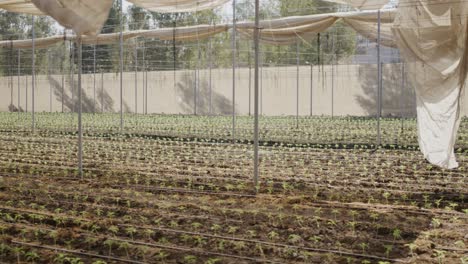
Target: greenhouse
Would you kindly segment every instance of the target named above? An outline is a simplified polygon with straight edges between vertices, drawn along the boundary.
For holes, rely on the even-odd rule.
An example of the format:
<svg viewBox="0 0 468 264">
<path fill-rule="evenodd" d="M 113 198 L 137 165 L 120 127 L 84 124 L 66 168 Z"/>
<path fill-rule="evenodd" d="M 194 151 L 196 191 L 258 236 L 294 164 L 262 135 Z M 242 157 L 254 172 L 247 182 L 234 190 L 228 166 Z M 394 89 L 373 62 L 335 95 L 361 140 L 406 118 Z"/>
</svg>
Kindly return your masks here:
<svg viewBox="0 0 468 264">
<path fill-rule="evenodd" d="M 186 264 L 243 263 L 413 263 L 468 264 L 468 115 L 466 86 L 468 69 L 468 1 L 423 0 L 114 0 L 0 0 L 0 263 L 182 263 Z"/>
</svg>

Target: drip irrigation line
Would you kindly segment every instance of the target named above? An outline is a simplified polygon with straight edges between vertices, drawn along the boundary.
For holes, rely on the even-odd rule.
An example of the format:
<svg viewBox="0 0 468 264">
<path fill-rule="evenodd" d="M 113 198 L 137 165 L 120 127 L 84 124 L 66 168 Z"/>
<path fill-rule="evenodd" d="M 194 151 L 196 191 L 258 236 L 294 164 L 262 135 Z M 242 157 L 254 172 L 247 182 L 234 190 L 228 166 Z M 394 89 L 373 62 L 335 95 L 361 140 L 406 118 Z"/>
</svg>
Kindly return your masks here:
<svg viewBox="0 0 468 264">
<path fill-rule="evenodd" d="M 11 240 L 10 242 L 14 244 L 30 247 L 46 249 L 54 251 L 58 251 L 76 255 L 80 255 L 88 257 L 103 259 L 105 259 L 113 261 L 118 261 L 118 263 L 123 263 L 142 264 L 146 264 L 146 262 L 143 262 L 126 259 L 102 255 L 94 253 L 90 253 L 85 251 L 82 249 L 78 250 L 74 250 L 66 249 L 59 247 L 55 246 L 41 245 L 36 243 L 20 242 L 22 241 Z"/>
</svg>

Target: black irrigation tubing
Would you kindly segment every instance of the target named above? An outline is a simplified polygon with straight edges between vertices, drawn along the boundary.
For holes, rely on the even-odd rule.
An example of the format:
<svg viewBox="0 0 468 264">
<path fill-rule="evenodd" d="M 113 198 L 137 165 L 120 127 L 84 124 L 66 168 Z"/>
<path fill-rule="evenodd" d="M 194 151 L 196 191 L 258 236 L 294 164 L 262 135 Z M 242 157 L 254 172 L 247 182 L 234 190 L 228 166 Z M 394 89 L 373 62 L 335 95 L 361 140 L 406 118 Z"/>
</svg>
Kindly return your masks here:
<svg viewBox="0 0 468 264">
<path fill-rule="evenodd" d="M 200 165 L 207 165 L 210 163 L 203 162 L 207 160 L 203 157 L 199 159 L 192 159 L 194 160 L 189 159 L 184 161 L 180 161 L 179 164 L 193 165 L 193 162 L 197 162 L 197 161 L 201 162 Z M 429 171 L 425 171 L 427 172 L 418 173 L 416 174 L 420 174 L 430 176 L 436 176 L 440 174 L 441 174 L 440 177 L 448 173 L 440 173 L 436 171 L 433 172 Z M 463 176 L 458 176 L 456 175 L 460 173 L 454 173 L 450 172 L 451 178 L 455 177 L 458 178 L 466 178 Z M 281 163 L 277 168 L 290 168 L 285 164 L 283 167 Z M 138 162 L 143 163 L 137 158 L 135 158 L 131 160 Z M 32 153 L 27 154 L 30 156 L 38 155 L 39 154 Z M 397 173 L 400 175 L 405 175 L 400 172 L 397 172 L 393 171 L 393 173 Z M 240 159 L 238 160 L 242 163 L 244 163 L 247 161 Z M 288 155 L 293 155 L 296 153 L 285 153 Z M 347 160 L 344 165 L 350 164 Z M 15 153 L 14 149 L 13 151 L 12 149 L 11 153 Z M 60 156 L 61 152 L 56 154 Z M 314 166 L 313 168 L 317 168 L 318 167 Z M 5 157 L 6 160 L 9 157 Z M 213 161 L 217 161 L 214 158 Z M 313 165 L 319 165 L 314 163 Z M 120 147 L 118 150 L 121 151 Z M 158 162 L 163 162 L 162 160 Z M 336 160 L 339 161 L 343 161 L 341 160 Z M 159 150 L 158 153 L 160 153 Z M 10 150 L 5 150 L 8 151 Z M 311 167 L 306 167 L 309 168 Z"/>
<path fill-rule="evenodd" d="M 279 264 L 282 262 L 272 261 L 273 260 L 255 258 L 223 253 L 214 252 L 202 250 L 196 250 L 198 249 L 176 246 L 172 246 L 153 243 L 149 243 L 131 240 L 123 239 L 117 237 L 95 236 L 91 236 L 87 233 L 83 232 L 87 237 L 98 239 L 109 239 L 114 241 L 125 242 L 131 244 L 147 246 L 165 249 L 175 251 L 184 251 L 202 255 L 213 256 L 228 257 L 226 258 L 241 259 L 251 261 L 258 263 L 274 263 Z M 139 264 L 144 262 L 123 259 L 112 257 L 108 257 L 101 255 L 90 253 L 86 253 L 82 250 L 78 251 L 73 250 L 69 250 L 69 253 L 78 252 L 83 252 L 82 256 L 83 255 L 94 257 L 109 259 L 118 261 L 121 260 L 126 260 L 125 263 L 135 263 Z M 36 247 L 48 249 L 55 247 L 50 246 L 46 246 L 33 243 L 25 243 L 29 245 L 36 245 Z M 11 242 L 16 244 L 23 243 L 18 241 L 12 240 Z M 58 251 L 63 251 L 62 249 Z"/>
<path fill-rule="evenodd" d="M 298 142 L 294 140 L 288 141 L 281 141 L 263 140 L 258 143 L 263 147 L 281 146 L 285 148 L 292 148 L 339 149 L 352 150 L 356 149 L 360 150 L 373 149 L 378 148 L 388 150 L 400 150 L 415 151 L 419 150 L 419 146 L 415 145 L 384 144 L 379 146 L 371 143 L 324 143 Z M 96 132 L 93 133 L 88 131 L 83 136 L 88 136 L 108 138 L 115 136 L 130 138 L 137 137 L 156 140 L 165 139 L 165 140 L 169 139 L 174 141 L 191 142 L 215 143 L 231 145 L 233 141 L 229 141 L 223 138 L 202 138 L 194 136 L 184 137 L 182 138 L 177 136 L 143 133 L 130 133 L 124 132 L 118 134 L 114 132 L 103 134 Z M 234 144 L 253 145 L 253 140 L 241 139 L 237 139 Z M 72 130 L 66 131 L 61 130 L 59 134 L 71 135 L 75 135 L 78 133 Z M 468 153 L 468 148 L 464 147 L 454 149 L 458 153 Z M 1 132 L 8 132 L 13 133 L 13 130 L 1 130 Z"/>
<path fill-rule="evenodd" d="M 140 189 L 153 191 L 158 192 L 163 192 L 184 193 L 194 194 L 207 195 L 228 196 L 234 197 L 251 198 L 257 198 L 257 196 L 253 194 L 248 194 L 234 193 L 226 192 L 204 191 L 200 191 L 187 189 L 177 188 L 171 188 L 165 187 L 167 188 L 159 187 L 152 187 L 141 185 L 131 185 L 131 187 L 133 186 L 136 190 Z M 119 189 L 126 185 L 110 185 L 110 187 L 117 189 Z"/>
<path fill-rule="evenodd" d="M 147 264 L 144 262 L 136 261 L 132 260 L 102 255 L 97 254 L 93 253 L 89 253 L 81 249 L 79 250 L 72 250 L 54 246 L 42 245 L 36 243 L 20 242 L 22 241 L 11 240 L 11 243 L 23 246 L 30 247 L 45 249 L 53 251 L 58 251 L 62 252 L 76 255 L 80 255 L 92 258 L 106 259 L 109 260 L 116 261 L 119 263 L 145 264 Z"/>
<path fill-rule="evenodd" d="M 170 188 L 166 188 L 154 187 L 159 188 L 154 191 L 163 191 L 183 193 L 194 193 L 210 195 L 219 195 L 243 197 L 249 197 L 253 198 L 256 196 L 251 194 L 233 193 L 208 192 L 208 191 L 203 192 L 199 191 L 184 189 Z M 417 192 L 405 190 L 388 189 L 384 188 L 377 188 L 381 191 L 386 191 L 392 193 L 407 193 L 425 195 L 423 194 L 436 195 L 447 197 L 453 196 L 454 198 L 458 198 L 457 194 L 447 193 L 437 192 L 439 193 L 429 192 Z M 331 188 L 338 190 L 346 189 L 348 187 L 342 186 L 332 186 L 324 184 L 312 183 L 310 182 L 306 184 L 316 187 Z M 407 199 L 408 202 L 423 202 L 423 198 L 419 199 Z M 61 179 L 70 180 L 76 178 L 74 175 L 69 177 L 58 177 Z M 208 177 L 197 176 L 195 177 L 187 177 L 186 179 L 194 178 L 205 179 Z M 231 180 L 214 177 L 210 177 L 216 180 L 222 181 Z M 11 177 L 18 177 L 18 175 L 14 174 L 5 174 Z M 147 189 L 151 189 L 151 187 L 141 185 L 141 188 Z M 388 201 L 396 201 L 399 199 L 393 198 L 389 198 Z M 367 190 L 370 188 L 357 188 L 357 190 Z M 116 188 L 129 185 L 116 185 L 115 189 Z M 156 179 L 164 181 L 170 181 L 170 179 Z M 49 167 L 51 166 L 45 165 L 38 165 L 44 167 Z M 38 178 L 40 176 L 33 176 L 29 176 Z M 30 166 L 37 166 L 35 163 Z M 200 184 L 194 184 L 197 185 L 202 185 Z M 65 168 L 64 166 L 60 168 Z M 69 169 L 74 169 L 70 167 Z M 239 181 L 243 182 L 242 180 Z"/>
<path fill-rule="evenodd" d="M 408 262 L 396 259 L 390 259 L 373 255 L 360 254 L 356 253 L 334 250 L 305 247 L 291 245 L 275 243 L 263 241 L 237 238 L 233 237 L 227 237 L 215 235 L 206 234 L 202 233 L 168 229 L 164 228 L 159 228 L 149 227 L 147 228 L 159 231 L 175 233 L 188 234 L 214 238 L 219 239 L 223 239 L 230 240 L 247 242 L 257 244 L 262 244 L 275 247 L 291 248 L 300 250 L 311 251 L 322 253 L 331 253 L 340 255 L 367 259 L 365 258 L 371 259 L 389 261 L 403 263 L 408 263 Z M 131 226 L 129 225 L 119 225 L 122 226 Z M 143 227 L 136 227 L 141 229 Z"/>
<path fill-rule="evenodd" d="M 392 193 L 407 193 L 423 195 L 436 195 L 440 196 L 457 198 L 461 194 L 455 193 L 443 192 L 439 190 L 438 192 L 423 192 L 407 190 L 392 189 L 388 189 L 386 185 L 382 183 L 379 184 L 383 187 L 377 187 L 374 185 L 372 185 L 367 188 L 356 187 L 356 190 L 367 190 L 371 188 L 376 188 L 381 191 L 384 191 Z M 220 181 L 225 181 L 234 180 L 242 182 L 244 181 L 241 179 L 237 179 L 214 177 L 209 176 L 175 176 L 181 179 L 206 179 L 208 178 Z M 345 189 L 350 186 L 331 186 L 328 184 L 321 184 L 314 182 L 300 182 L 299 180 L 298 184 L 305 184 L 310 186 L 327 188 L 340 189 Z M 159 188 L 154 191 L 165 191 L 176 192 L 197 193 L 201 194 L 200 191 L 181 189 L 177 189 Z M 255 197 L 254 195 L 250 194 L 231 193 L 209 192 L 205 191 L 204 194 L 240 196 L 248 197 L 247 196 Z M 44 167 L 50 168 L 50 165 L 34 164 L 26 163 L 27 166 Z M 75 169 L 72 167 L 68 167 L 60 166 L 54 168 L 71 169 Z M 176 175 L 172 175 L 170 179 L 156 179 L 163 181 L 169 181 Z M 408 201 L 414 201 L 419 202 L 423 201 L 422 199 L 418 200 L 414 199 L 408 199 Z M 97 171 L 101 172 L 104 170 L 96 169 L 89 169 L 89 171 Z M 138 172 L 141 174 L 150 175 L 155 173 L 150 173 Z M 147 189 L 151 187 L 145 186 L 139 187 Z M 201 183 L 194 183 L 194 185 L 204 185 Z M 275 181 L 277 179 L 274 178 L 270 179 L 265 179 Z M 450 189 L 459 191 L 458 189 L 452 188 L 448 188 Z M 297 178 L 292 178 L 289 180 L 297 180 Z M 391 198 L 388 200 L 396 200 L 395 198 Z M 412 185 L 417 186 L 416 183 Z M 71 178 L 75 177 L 76 176 L 71 176 Z M 428 186 L 432 188 L 432 185 Z M 126 186 L 124 185 L 118 185 L 121 186 Z"/>
<path fill-rule="evenodd" d="M 195 170 L 194 173 L 198 173 L 204 171 L 204 169 L 213 169 L 210 164 L 205 162 L 197 165 L 203 165 L 198 167 L 198 170 Z M 165 165 L 167 161 L 159 161 L 155 164 L 164 165 L 164 168 L 158 168 L 159 172 L 163 171 L 167 171 L 172 168 L 177 169 L 176 167 L 169 167 Z M 291 177 L 291 176 L 284 179 L 285 180 L 290 180 L 310 182 L 308 177 Z M 243 171 L 237 169 L 239 168 L 232 167 L 227 168 L 222 168 L 223 172 L 232 171 L 238 173 Z M 416 184 L 412 184 L 402 181 L 392 181 L 387 184 L 393 184 L 403 183 L 407 186 Z M 189 160 L 177 162 L 182 165 L 195 165 Z M 31 153 L 27 155 L 23 155 L 20 157 L 35 157 L 40 154 Z M 65 161 L 55 160 L 48 160 L 48 162 L 53 163 L 62 163 L 63 166 Z M 462 179 L 466 178 L 455 175 L 450 174 L 449 177 L 456 179 Z M 98 164 L 103 165 L 112 165 L 112 162 L 108 161 L 103 161 Z M 143 170 L 138 170 L 137 172 L 150 175 L 155 173 L 149 173 Z M 438 186 L 432 185 L 424 185 L 428 188 L 434 189 Z M 105 171 L 96 168 L 92 168 L 88 171 Z M 141 164 L 139 158 L 135 158 L 131 160 Z M 446 182 L 443 184 L 458 184 L 460 183 L 454 182 Z M 443 190 L 454 189 L 458 189 L 456 188 L 444 187 Z M 172 172 L 176 173 L 179 171 L 187 172 L 186 170 L 178 170 Z M 58 153 L 54 156 L 60 156 L 64 154 Z M 240 160 L 241 165 L 247 163 Z M 379 184 L 386 184 L 385 182 L 376 182 Z M 274 168 L 282 169 L 281 165 Z M 402 173 L 395 173 L 398 175 L 405 175 Z M 127 163 L 127 165 L 131 165 L 135 163 Z M 427 176 L 436 176 L 431 174 Z M 417 184 L 416 183 L 417 187 L 422 187 Z M 9 159 L 5 156 L 5 160 Z M 24 163 L 25 165 L 31 163 Z M 12 153 L 16 153 L 13 150 Z M 288 168 L 285 165 L 284 168 Z M 312 167 L 312 169 L 315 168 L 317 167 Z M 35 164 L 34 162 L 30 164 Z M 58 165 L 54 167 L 59 167 Z M 311 169 L 311 167 L 306 168 Z M 444 176 L 443 174 L 439 176 Z M 72 164 L 71 162 L 68 163 Z"/>
<path fill-rule="evenodd" d="M 375 209 L 387 209 L 404 211 L 408 213 L 419 215 L 439 216 L 446 215 L 458 215 L 459 218 L 464 219 L 468 219 L 464 214 L 458 212 L 444 211 L 439 210 L 435 211 L 420 209 L 420 211 L 415 210 L 411 210 L 411 208 L 401 208 L 393 206 L 386 206 L 376 205 L 368 204 L 370 205 L 365 204 L 358 206 L 354 204 L 339 204 L 331 202 L 314 202 L 310 203 L 313 206 L 323 206 L 329 208 L 336 208 L 360 210 L 366 210 L 374 208 Z M 107 208 L 111 208 L 115 209 L 118 207 L 114 207 L 106 205 L 100 205 L 88 203 L 89 204 L 83 203 L 72 202 L 62 201 L 58 201 L 52 200 L 56 203 L 77 204 L 84 206 L 98 207 Z M 191 215 L 186 217 L 200 218 L 202 216 L 195 216 Z M 91 197 L 95 198 L 95 196 L 87 194 L 90 198 Z M 238 221 L 232 221 L 235 222 L 240 222 Z M 62 194 L 65 194 L 63 191 Z M 67 193 L 68 194 L 72 193 Z"/>
</svg>

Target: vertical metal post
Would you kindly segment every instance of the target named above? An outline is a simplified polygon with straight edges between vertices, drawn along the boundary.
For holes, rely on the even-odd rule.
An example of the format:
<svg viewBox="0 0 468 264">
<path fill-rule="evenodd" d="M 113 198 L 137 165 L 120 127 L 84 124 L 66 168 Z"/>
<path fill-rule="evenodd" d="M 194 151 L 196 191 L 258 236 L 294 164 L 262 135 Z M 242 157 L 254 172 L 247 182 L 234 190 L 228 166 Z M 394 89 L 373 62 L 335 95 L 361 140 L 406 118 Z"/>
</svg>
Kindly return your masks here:
<svg viewBox="0 0 468 264">
<path fill-rule="evenodd" d="M 51 58 L 50 53 L 48 53 L 47 60 L 47 74 L 49 86 L 49 112 L 52 113 L 52 88 L 50 72 L 50 62 Z"/>
<path fill-rule="evenodd" d="M 148 114 L 148 68 L 146 64 L 145 65 L 145 114 Z"/>
<path fill-rule="evenodd" d="M 138 112 L 138 47 L 136 44 L 135 49 L 135 84 L 135 114 L 139 113 Z"/>
<path fill-rule="evenodd" d="M 251 63 L 251 47 L 249 47 L 248 55 L 248 59 L 249 75 L 249 97 L 248 95 L 249 101 L 249 118 L 251 115 L 251 87 L 252 82 L 251 77 L 252 77 L 252 73 L 251 68 L 252 70 Z"/>
<path fill-rule="evenodd" d="M 13 65 L 13 43 L 11 40 L 10 44 L 9 61 L 9 65 L 8 69 L 9 73 L 9 77 L 10 95 L 10 106 L 14 107 L 13 106 L 13 96 L 14 98 L 13 91 L 13 71 L 12 73 Z"/>
<path fill-rule="evenodd" d="M 142 61 L 142 77 L 143 75 L 142 82 L 142 113 L 145 114 L 146 114 L 145 109 L 145 97 L 146 99 L 145 87 L 146 79 L 145 74 L 146 68 L 145 51 L 145 47 L 143 47 Z"/>
<path fill-rule="evenodd" d="M 312 118 L 313 114 L 313 64 L 311 61 L 311 65 L 310 80 L 310 115 Z"/>
<path fill-rule="evenodd" d="M 101 113 L 104 113 L 104 72 L 102 68 L 102 65 L 100 69 L 101 71 Z"/>
<path fill-rule="evenodd" d="M 93 98 L 94 104 L 93 109 L 93 113 L 95 113 L 97 108 L 96 105 L 96 45 L 93 45 Z"/>
<path fill-rule="evenodd" d="M 35 17 L 33 14 L 32 19 L 32 132 L 34 135 L 35 131 L 35 84 Z"/>
<path fill-rule="evenodd" d="M 119 39 L 120 55 L 120 131 L 123 132 L 123 5 L 122 0 L 119 1 L 120 5 L 120 35 Z"/>
<path fill-rule="evenodd" d="M 82 123 L 82 79 L 81 81 L 82 75 L 82 41 L 81 36 L 78 36 L 77 40 L 78 56 L 78 165 L 79 175 L 82 180 L 83 178 L 83 146 L 82 139 L 83 138 Z"/>
<path fill-rule="evenodd" d="M 259 175 L 259 72 L 259 29 L 260 31 L 259 24 L 259 0 L 255 0 L 255 25 L 254 34 L 255 64 L 254 97 L 254 186 L 256 189 L 258 185 Z"/>
<path fill-rule="evenodd" d="M 381 146 L 381 125 L 382 103 L 382 99 L 381 101 L 382 93 L 382 81 L 381 83 L 382 78 L 382 74 L 381 55 L 381 46 L 380 48 L 381 40 L 381 14 L 379 9 L 378 11 L 378 25 L 377 46 L 377 56 L 378 78 L 378 85 L 377 112 L 377 146 Z"/>
<path fill-rule="evenodd" d="M 236 0 L 233 0 L 232 4 L 233 10 L 233 19 L 232 40 L 232 74 L 233 72 L 232 79 L 232 138 L 233 142 L 235 142 L 236 122 L 236 52 L 237 48 L 236 41 Z"/>
<path fill-rule="evenodd" d="M 72 41 L 70 41 L 70 51 L 72 55 L 72 58 L 70 64 L 70 83 L 72 95 L 72 113 L 76 112 L 75 111 L 75 92 L 74 73 L 75 55 L 75 50 Z"/>
<path fill-rule="evenodd" d="M 296 65 L 297 69 L 296 74 L 296 129 L 300 128 L 299 127 L 299 87 L 300 81 L 299 79 L 300 75 L 299 71 L 300 61 L 299 55 L 300 43 L 298 38 L 296 45 Z"/>
<path fill-rule="evenodd" d="M 25 75 L 25 111 L 28 112 L 28 88 L 29 90 L 28 83 L 28 77 L 29 76 Z"/>
<path fill-rule="evenodd" d="M 335 34 L 333 34 L 332 37 L 332 52 L 331 71 L 331 102 L 331 113 L 332 119 L 334 116 L 334 92 L 335 86 L 334 88 L 335 70 Z M 336 31 L 335 32 L 336 34 Z"/>
<path fill-rule="evenodd" d="M 64 91 L 65 93 L 64 86 L 64 71 L 63 67 L 65 58 L 65 55 L 67 50 L 66 46 L 66 42 L 64 40 L 64 52 L 61 59 L 62 59 L 61 62 L 61 111 L 63 114 L 64 110 Z"/>
<path fill-rule="evenodd" d="M 259 69 L 260 73 L 259 74 L 259 101 L 260 115 L 263 115 L 263 82 L 264 56 L 266 54 L 262 53 L 262 50 L 260 46 L 259 45 Z"/>
<path fill-rule="evenodd" d="M 20 89 L 20 85 L 21 67 L 21 56 L 20 49 L 18 49 L 17 52 L 17 75 L 18 84 L 17 82 L 18 98 L 18 113 L 22 112 L 19 110 L 21 109 L 20 104 L 20 94 L 21 96 Z"/>
<path fill-rule="evenodd" d="M 197 75 L 198 61 L 197 64 L 195 71 L 194 69 L 194 83 L 193 100 L 193 115 L 197 115 L 197 108 L 198 86 L 198 73 Z"/>
<path fill-rule="evenodd" d="M 403 109 L 404 105 L 404 98 L 405 80 L 406 77 L 405 72 L 405 65 L 403 61 L 402 66 L 402 72 L 401 83 L 400 102 L 400 109 L 401 129 L 401 133 L 405 132 L 404 131 L 404 120 L 405 114 Z"/>
<path fill-rule="evenodd" d="M 209 43 L 209 53 L 208 51 L 209 61 L 209 114 L 211 115 L 213 114 L 212 95 L 212 67 L 213 69 L 212 60 L 212 38 L 210 38 Z"/>
</svg>

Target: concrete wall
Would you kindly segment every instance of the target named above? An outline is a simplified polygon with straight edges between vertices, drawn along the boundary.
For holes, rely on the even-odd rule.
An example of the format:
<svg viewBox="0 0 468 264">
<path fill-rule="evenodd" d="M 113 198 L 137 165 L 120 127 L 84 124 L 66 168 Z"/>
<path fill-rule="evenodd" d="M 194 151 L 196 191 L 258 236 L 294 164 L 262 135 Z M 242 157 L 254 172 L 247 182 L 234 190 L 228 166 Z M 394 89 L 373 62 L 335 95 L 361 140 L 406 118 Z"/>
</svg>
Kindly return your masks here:
<svg viewBox="0 0 468 264">
<path fill-rule="evenodd" d="M 310 115 L 312 106 L 312 114 L 319 115 L 352 116 L 363 116 L 376 115 L 377 84 L 376 80 L 377 72 L 376 65 L 343 65 L 318 67 L 302 66 L 299 70 L 299 115 Z M 147 90 L 148 113 L 190 114 L 194 112 L 194 99 L 195 71 L 147 72 L 148 85 Z M 260 110 L 263 115 L 296 115 L 296 102 L 297 72 L 296 67 L 273 67 L 261 69 Z M 383 73 L 383 115 L 414 116 L 415 110 L 414 90 L 404 81 L 401 64 L 386 64 Z M 94 96 L 94 74 L 83 74 L 83 111 L 92 112 L 95 105 L 97 111 L 115 112 L 119 111 L 120 91 L 119 87 L 120 79 L 118 74 L 112 73 L 96 75 L 96 96 Z M 70 76 L 52 75 L 50 79 L 45 75 L 38 75 L 37 79 L 36 102 L 36 111 L 62 111 L 62 97 L 64 111 L 71 111 L 77 98 L 77 91 L 73 94 L 70 85 Z M 14 76 L 12 90 L 10 77 L 0 77 L 0 111 L 13 111 L 19 107 L 24 111 L 31 111 L 31 76 L 22 76 L 19 80 L 19 98 L 18 94 L 18 78 Z M 212 106 L 214 114 L 230 114 L 232 93 L 232 69 L 213 69 L 212 74 Z M 135 103 L 138 113 L 142 113 L 145 100 L 143 76 L 142 71 L 137 74 L 137 90 L 135 95 L 135 72 L 124 73 L 123 99 L 125 112 L 135 112 Z M 245 115 L 253 111 L 253 69 L 240 68 L 236 77 L 236 106 L 238 114 Z M 210 113 L 209 70 L 201 70 L 199 95 L 197 102 L 197 113 L 202 114 Z M 464 116 L 468 115 L 468 111 L 464 110 Z M 65 84 L 62 88 L 62 77 Z"/>
</svg>

